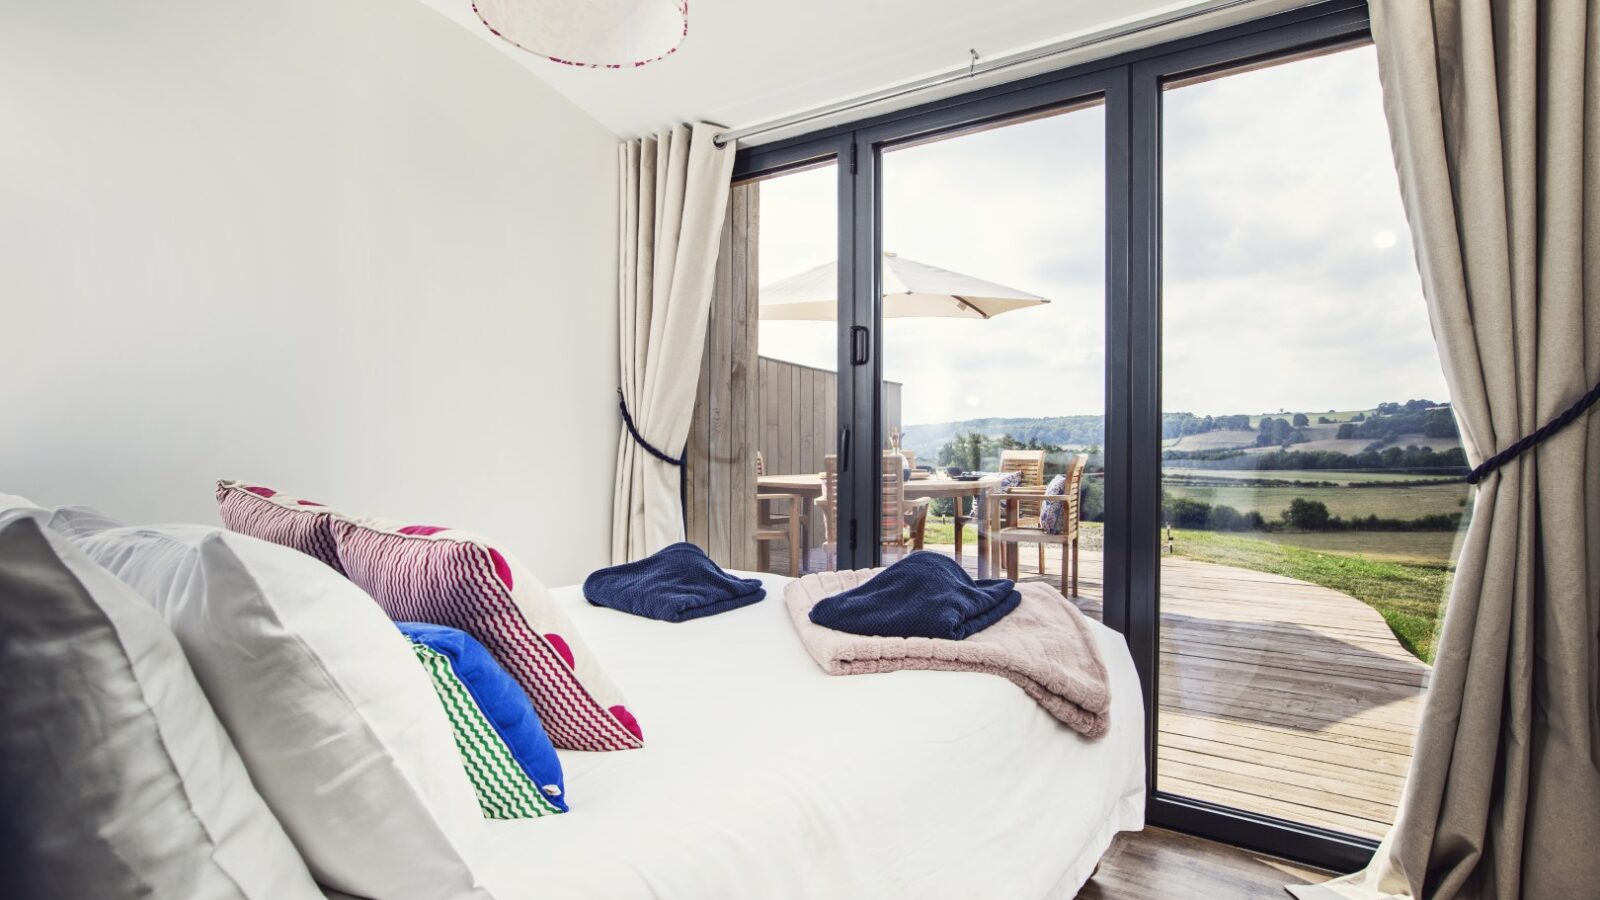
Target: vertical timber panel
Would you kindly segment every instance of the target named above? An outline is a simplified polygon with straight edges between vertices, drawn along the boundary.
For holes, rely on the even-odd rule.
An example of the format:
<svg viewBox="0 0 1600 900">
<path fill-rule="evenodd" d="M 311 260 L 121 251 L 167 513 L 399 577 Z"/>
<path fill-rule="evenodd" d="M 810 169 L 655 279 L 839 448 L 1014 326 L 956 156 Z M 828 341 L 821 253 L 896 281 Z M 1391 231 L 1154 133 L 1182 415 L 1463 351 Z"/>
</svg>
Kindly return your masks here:
<svg viewBox="0 0 1600 900">
<path fill-rule="evenodd" d="M 732 189 L 720 243 L 696 402 L 686 447 L 688 508 L 686 512 L 686 537 L 704 549 L 719 565 L 753 569 L 756 555 L 753 537 L 756 487 L 754 455 L 765 413 L 758 391 L 757 318 L 758 187 L 738 184 Z"/>
</svg>

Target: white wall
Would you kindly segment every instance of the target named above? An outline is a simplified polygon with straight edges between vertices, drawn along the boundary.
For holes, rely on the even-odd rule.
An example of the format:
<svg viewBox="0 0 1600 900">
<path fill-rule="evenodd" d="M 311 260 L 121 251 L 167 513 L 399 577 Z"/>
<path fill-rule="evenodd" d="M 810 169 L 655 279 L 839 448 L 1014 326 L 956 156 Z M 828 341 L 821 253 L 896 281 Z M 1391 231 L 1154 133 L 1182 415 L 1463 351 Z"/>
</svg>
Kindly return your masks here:
<svg viewBox="0 0 1600 900">
<path fill-rule="evenodd" d="M 130 521 L 215 520 L 213 483 L 219 476 L 254 480 L 363 513 L 467 528 L 495 536 L 552 584 L 574 582 L 607 559 L 615 446 L 615 138 L 513 61 L 414 0 L 57 0 L 0 3 L 0 488 L 48 504 L 89 503 Z"/>
</svg>

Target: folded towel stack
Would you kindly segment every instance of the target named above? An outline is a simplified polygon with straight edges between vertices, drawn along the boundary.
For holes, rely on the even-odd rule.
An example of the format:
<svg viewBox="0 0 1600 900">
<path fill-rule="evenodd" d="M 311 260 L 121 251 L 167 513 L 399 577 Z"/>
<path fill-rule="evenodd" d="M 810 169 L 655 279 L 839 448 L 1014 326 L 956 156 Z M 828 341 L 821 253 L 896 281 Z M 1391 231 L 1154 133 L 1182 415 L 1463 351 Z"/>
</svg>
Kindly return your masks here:
<svg viewBox="0 0 1600 900">
<path fill-rule="evenodd" d="M 727 611 L 757 602 L 765 596 L 760 580 L 734 577 L 722 570 L 695 544 L 680 542 L 669 546 L 644 559 L 596 571 L 584 583 L 584 595 L 591 604 L 663 621 L 680 622 Z"/>
<path fill-rule="evenodd" d="M 994 624 L 1016 608 L 1021 599 L 1012 581 L 1005 579 L 973 580 L 961 565 L 946 556 L 921 550 L 911 554 L 856 586 L 819 601 L 809 612 L 811 622 L 824 627 L 865 636 L 896 637 L 919 637 L 961 640 Z"/>
</svg>

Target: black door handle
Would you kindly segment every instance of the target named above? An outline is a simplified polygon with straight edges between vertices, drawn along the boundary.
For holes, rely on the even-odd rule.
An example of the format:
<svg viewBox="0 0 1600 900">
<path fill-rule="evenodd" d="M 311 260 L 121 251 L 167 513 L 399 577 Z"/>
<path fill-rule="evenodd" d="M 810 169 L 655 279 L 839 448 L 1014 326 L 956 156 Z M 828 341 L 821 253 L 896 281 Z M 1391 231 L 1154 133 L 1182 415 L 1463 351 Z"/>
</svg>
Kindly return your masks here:
<svg viewBox="0 0 1600 900">
<path fill-rule="evenodd" d="M 848 426 L 840 426 L 839 430 L 838 445 L 839 463 L 838 472 L 843 473 L 849 471 L 850 451 L 850 430 Z"/>
<path fill-rule="evenodd" d="M 856 366 L 865 365 L 870 359 L 870 332 L 866 326 L 855 325 L 851 327 L 852 352 L 851 363 Z"/>
</svg>

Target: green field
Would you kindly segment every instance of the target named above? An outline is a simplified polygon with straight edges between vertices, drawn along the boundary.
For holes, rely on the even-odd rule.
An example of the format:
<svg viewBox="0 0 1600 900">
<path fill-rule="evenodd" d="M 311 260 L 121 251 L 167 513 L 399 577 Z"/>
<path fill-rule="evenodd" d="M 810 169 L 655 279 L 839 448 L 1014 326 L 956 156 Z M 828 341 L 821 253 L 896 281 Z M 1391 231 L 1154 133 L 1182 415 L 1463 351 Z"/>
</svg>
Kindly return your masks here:
<svg viewBox="0 0 1600 900">
<path fill-rule="evenodd" d="M 1436 480 L 1440 483 L 1459 483 L 1459 478 L 1441 475 L 1412 473 L 1404 470 L 1285 470 L 1213 469 L 1177 466 L 1163 466 L 1163 477 L 1214 479 L 1331 482 L 1339 484 L 1355 484 Z"/>
<path fill-rule="evenodd" d="M 1264 535 L 1238 535 L 1199 531 L 1173 530 L 1173 553 L 1182 557 L 1280 575 L 1324 586 L 1348 594 L 1372 607 L 1382 615 L 1402 645 L 1424 662 L 1432 663 L 1436 626 L 1454 569 L 1446 562 L 1403 562 L 1374 558 L 1368 552 L 1347 550 L 1330 552 L 1273 540 Z M 1377 545 L 1412 535 L 1346 533 L 1345 538 L 1365 538 Z M 1321 535 L 1280 535 L 1283 539 L 1325 536 Z"/>
<path fill-rule="evenodd" d="M 1390 488 L 1319 487 L 1277 486 L 1216 486 L 1180 483 L 1163 483 L 1163 490 L 1175 497 L 1184 497 L 1216 505 L 1230 506 L 1242 513 L 1256 511 L 1269 520 L 1276 520 L 1296 497 L 1324 503 L 1332 514 L 1345 518 L 1372 515 L 1382 518 L 1411 519 L 1430 514 L 1465 513 L 1469 487 L 1462 482 Z"/>
</svg>

